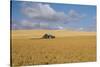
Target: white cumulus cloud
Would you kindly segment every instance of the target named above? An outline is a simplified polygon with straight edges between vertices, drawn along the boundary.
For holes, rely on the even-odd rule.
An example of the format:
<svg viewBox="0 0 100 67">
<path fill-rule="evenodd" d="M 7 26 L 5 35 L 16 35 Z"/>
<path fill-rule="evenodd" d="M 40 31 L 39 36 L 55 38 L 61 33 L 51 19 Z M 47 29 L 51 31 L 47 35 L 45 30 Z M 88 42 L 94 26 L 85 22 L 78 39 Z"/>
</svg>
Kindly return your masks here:
<svg viewBox="0 0 100 67">
<path fill-rule="evenodd" d="M 72 22 L 78 22 L 82 20 L 85 16 L 84 14 L 81 14 L 77 12 L 78 11 L 71 9 L 73 10 L 67 10 L 66 8 L 66 11 L 58 11 L 52 7 L 51 6 L 50 4 L 40 3 L 26 2 L 22 2 L 21 5 L 21 11 L 22 13 L 25 17 L 24 21 L 23 19 L 19 21 L 18 22 L 18 23 L 15 22 L 13 26 L 13 28 L 24 28 L 22 29 L 27 28 L 25 29 L 30 28 L 39 28 L 37 27 L 44 28 L 48 28 L 52 29 L 50 28 L 60 29 L 64 29 L 64 27 L 62 25 L 66 23 L 66 24 Z M 53 26 L 52 24 L 53 22 Z M 56 25 L 57 23 L 57 27 Z"/>
<path fill-rule="evenodd" d="M 69 10 L 69 12 L 68 13 L 62 12 L 64 11 L 60 12 L 62 11 L 57 11 L 48 4 L 38 3 L 34 3 L 26 2 L 28 3 L 24 3 L 24 5 L 23 5 L 21 10 L 23 14 L 29 18 L 32 18 L 34 20 L 38 20 L 46 22 L 48 21 L 49 22 L 67 22 L 65 23 L 70 22 L 74 22 L 78 21 L 84 17 L 86 15 L 80 14 L 74 10 Z"/>
</svg>

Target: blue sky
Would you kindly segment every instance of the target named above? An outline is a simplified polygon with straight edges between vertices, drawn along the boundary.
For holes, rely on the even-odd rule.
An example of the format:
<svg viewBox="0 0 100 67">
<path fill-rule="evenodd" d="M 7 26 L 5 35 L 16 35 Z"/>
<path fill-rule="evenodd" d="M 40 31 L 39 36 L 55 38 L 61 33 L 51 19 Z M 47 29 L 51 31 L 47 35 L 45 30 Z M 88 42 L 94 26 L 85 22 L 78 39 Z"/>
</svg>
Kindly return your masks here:
<svg viewBox="0 0 100 67">
<path fill-rule="evenodd" d="M 12 28 L 15 29 L 67 29 L 79 31 L 96 31 L 96 6 L 84 5 L 79 5 L 69 4 L 65 4 L 49 3 L 34 2 L 22 1 L 12 1 Z"/>
</svg>

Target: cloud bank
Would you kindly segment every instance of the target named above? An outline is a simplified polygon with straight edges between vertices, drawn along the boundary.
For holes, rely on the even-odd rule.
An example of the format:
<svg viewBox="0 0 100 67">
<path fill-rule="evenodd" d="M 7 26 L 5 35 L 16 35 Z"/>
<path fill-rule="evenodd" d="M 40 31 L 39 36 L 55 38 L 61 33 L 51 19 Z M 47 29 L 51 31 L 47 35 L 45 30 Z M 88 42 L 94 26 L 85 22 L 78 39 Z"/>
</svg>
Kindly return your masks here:
<svg viewBox="0 0 100 67">
<path fill-rule="evenodd" d="M 21 20 L 16 23 L 15 23 L 11 26 L 13 26 L 13 29 L 64 29 L 62 25 L 70 23 L 75 23 L 79 22 L 86 16 L 85 14 L 81 14 L 74 10 L 73 9 L 69 10 L 66 9 L 66 13 L 65 11 L 58 11 L 53 8 L 53 6 L 52 8 L 50 4 L 40 3 L 25 2 L 22 2 L 21 5 L 21 10 L 20 8 L 21 13 L 27 18 Z"/>
<path fill-rule="evenodd" d="M 44 21 L 45 23 L 45 21 L 52 22 L 56 22 L 54 21 L 58 22 L 62 22 L 60 21 L 65 22 L 67 23 L 68 22 L 73 22 L 74 21 L 75 22 L 81 19 L 85 16 L 84 14 L 80 14 L 74 10 L 70 10 L 68 11 L 70 12 L 66 13 L 62 11 L 63 12 L 57 11 L 48 4 L 36 3 L 25 3 L 27 2 L 23 3 L 23 5 L 21 10 L 23 14 L 29 18 L 32 18 L 34 20 Z M 67 9 L 66 10 L 67 12 Z"/>
</svg>

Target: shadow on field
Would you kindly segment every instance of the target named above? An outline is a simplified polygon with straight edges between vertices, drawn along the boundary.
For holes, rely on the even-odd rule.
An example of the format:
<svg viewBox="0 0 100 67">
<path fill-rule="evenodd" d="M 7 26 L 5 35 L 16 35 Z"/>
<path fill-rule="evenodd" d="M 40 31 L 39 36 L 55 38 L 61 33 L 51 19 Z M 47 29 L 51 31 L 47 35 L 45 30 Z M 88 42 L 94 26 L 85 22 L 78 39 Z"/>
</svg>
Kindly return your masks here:
<svg viewBox="0 0 100 67">
<path fill-rule="evenodd" d="M 36 40 L 41 39 L 55 39 L 55 36 L 54 36 L 50 34 L 45 34 L 40 38 L 31 38 Z"/>
<path fill-rule="evenodd" d="M 29 38 L 32 40 L 51 40 L 53 39 L 45 38 Z"/>
<path fill-rule="evenodd" d="M 39 40 L 44 38 L 29 38 L 32 40 Z"/>
</svg>

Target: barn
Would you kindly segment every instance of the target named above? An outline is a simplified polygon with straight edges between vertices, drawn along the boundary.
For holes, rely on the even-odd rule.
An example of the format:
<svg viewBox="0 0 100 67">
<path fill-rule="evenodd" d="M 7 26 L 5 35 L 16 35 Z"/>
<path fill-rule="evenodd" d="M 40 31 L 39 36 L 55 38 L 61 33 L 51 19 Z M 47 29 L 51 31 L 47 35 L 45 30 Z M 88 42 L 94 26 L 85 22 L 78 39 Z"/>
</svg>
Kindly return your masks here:
<svg viewBox="0 0 100 67">
<path fill-rule="evenodd" d="M 50 34 L 46 34 L 48 33 L 44 34 L 42 38 L 45 39 L 54 39 L 56 37 Z"/>
</svg>

